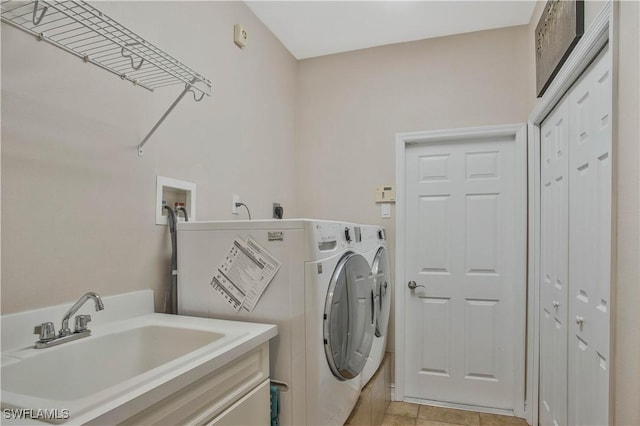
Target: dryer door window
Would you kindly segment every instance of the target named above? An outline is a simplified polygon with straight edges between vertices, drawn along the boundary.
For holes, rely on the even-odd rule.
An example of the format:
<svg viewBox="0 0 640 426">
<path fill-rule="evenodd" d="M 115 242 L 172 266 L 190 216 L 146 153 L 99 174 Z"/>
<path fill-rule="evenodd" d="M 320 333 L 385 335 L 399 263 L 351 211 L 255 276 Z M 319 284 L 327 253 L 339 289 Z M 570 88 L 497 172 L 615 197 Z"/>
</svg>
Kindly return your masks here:
<svg viewBox="0 0 640 426">
<path fill-rule="evenodd" d="M 340 260 L 331 280 L 325 304 L 324 327 L 324 335 L 325 353 L 332 372 L 339 380 L 347 380 L 356 377 L 362 370 L 370 353 L 374 332 L 372 287 L 373 289 L 373 278 L 368 263 L 361 255 L 353 254 L 348 254 Z"/>
<path fill-rule="evenodd" d="M 375 315 L 376 319 L 375 332 L 376 337 L 383 337 L 387 332 L 390 313 L 391 297 L 391 279 L 389 258 L 387 248 L 381 247 L 378 251 L 373 261 L 372 272 L 375 282 L 374 302 L 375 308 Z"/>
</svg>

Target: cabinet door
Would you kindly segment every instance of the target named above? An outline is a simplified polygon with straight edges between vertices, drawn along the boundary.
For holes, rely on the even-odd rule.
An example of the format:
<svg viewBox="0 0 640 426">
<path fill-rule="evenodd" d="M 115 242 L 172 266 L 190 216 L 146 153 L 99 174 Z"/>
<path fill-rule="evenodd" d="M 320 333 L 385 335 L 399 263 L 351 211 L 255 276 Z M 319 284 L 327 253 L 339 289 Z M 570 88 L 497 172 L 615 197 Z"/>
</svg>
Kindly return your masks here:
<svg viewBox="0 0 640 426">
<path fill-rule="evenodd" d="M 121 422 L 112 421 L 107 423 L 117 423 L 122 426 L 179 425 L 202 425 L 220 418 L 240 401 L 245 400 L 262 385 L 269 382 L 269 343 L 265 342 L 258 347 L 204 376 L 191 376 L 191 383 L 182 389 L 172 391 L 168 396 L 133 416 Z M 268 424 L 270 419 L 269 414 L 269 407 L 267 413 L 260 424 Z M 265 403 L 269 404 L 268 385 Z M 186 376 L 177 382 L 189 381 Z M 256 411 L 256 416 L 263 416 L 260 412 Z M 166 393 L 166 389 L 162 389 L 162 393 Z"/>
<path fill-rule="evenodd" d="M 266 380 L 222 413 L 207 425 L 228 426 L 235 426 L 239 425 L 246 426 L 264 426 L 270 424 L 270 381 Z"/>
<path fill-rule="evenodd" d="M 569 301 L 570 305 L 569 350 L 569 406 L 568 423 L 572 425 L 609 425 L 609 356 L 611 229 L 611 113 L 612 100 L 610 62 L 611 55 L 609 47 L 605 49 L 572 90 L 569 96 L 569 115 L 570 119 L 569 140 L 570 163 L 569 172 Z"/>
<path fill-rule="evenodd" d="M 567 425 L 567 350 L 568 286 L 568 165 L 568 141 L 569 135 L 568 102 L 564 99 L 541 125 L 541 246 L 540 321 L 540 424 L 544 426 Z"/>
</svg>

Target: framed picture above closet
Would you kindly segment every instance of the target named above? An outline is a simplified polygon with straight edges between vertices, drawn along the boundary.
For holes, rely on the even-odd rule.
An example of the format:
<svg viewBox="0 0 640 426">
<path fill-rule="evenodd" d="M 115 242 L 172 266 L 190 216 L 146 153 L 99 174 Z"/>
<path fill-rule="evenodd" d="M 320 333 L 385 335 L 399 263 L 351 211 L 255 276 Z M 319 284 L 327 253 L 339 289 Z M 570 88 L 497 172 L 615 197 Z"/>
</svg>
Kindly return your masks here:
<svg viewBox="0 0 640 426">
<path fill-rule="evenodd" d="M 580 0 L 548 0 L 535 31 L 536 55 L 536 90 L 538 98 L 542 96 L 556 75 L 584 32 L 584 2 Z"/>
</svg>

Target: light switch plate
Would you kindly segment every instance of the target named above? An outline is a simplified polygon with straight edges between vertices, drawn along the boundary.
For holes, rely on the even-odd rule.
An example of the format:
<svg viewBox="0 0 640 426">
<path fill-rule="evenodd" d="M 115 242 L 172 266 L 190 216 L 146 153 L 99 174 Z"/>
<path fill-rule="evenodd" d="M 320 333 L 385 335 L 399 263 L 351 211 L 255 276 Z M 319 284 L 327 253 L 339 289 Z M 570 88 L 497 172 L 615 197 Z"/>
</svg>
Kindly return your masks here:
<svg viewBox="0 0 640 426">
<path fill-rule="evenodd" d="M 382 203 L 381 206 L 381 218 L 391 218 L 391 204 L 389 203 Z"/>
</svg>

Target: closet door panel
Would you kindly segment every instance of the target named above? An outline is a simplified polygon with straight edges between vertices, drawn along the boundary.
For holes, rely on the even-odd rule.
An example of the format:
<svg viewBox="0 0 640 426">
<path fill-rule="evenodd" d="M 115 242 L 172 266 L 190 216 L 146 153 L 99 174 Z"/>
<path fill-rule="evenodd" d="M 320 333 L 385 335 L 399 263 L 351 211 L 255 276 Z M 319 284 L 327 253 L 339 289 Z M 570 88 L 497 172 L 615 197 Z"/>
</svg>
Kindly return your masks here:
<svg viewBox="0 0 640 426">
<path fill-rule="evenodd" d="M 569 94 L 569 266 L 569 389 L 568 396 L 569 406 L 568 423 L 574 425 L 608 425 L 609 328 L 609 316 L 611 229 L 611 99 L 610 52 L 607 48 L 593 63 Z"/>
<path fill-rule="evenodd" d="M 540 291 L 541 297 L 540 404 L 540 425 L 563 425 L 567 423 L 567 328 L 568 306 L 568 223 L 568 102 L 561 102 L 541 126 L 541 177 L 542 181 L 541 204 L 541 287 Z"/>
</svg>

